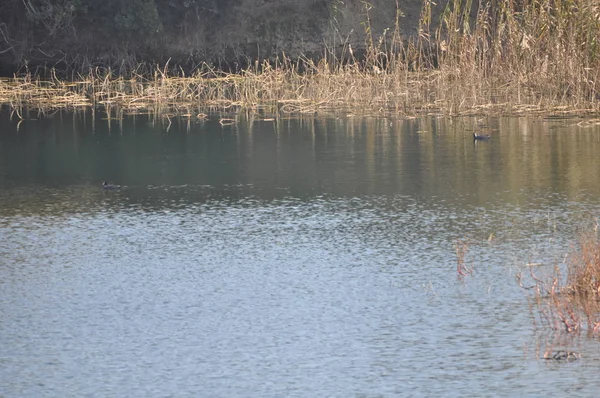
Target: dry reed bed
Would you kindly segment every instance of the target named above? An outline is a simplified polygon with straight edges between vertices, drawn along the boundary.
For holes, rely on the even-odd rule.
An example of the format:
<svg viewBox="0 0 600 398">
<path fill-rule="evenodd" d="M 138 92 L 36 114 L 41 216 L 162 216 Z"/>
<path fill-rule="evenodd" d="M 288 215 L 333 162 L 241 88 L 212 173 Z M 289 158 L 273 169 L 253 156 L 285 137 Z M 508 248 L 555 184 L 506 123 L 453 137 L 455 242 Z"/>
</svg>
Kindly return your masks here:
<svg viewBox="0 0 600 398">
<path fill-rule="evenodd" d="M 469 80 L 449 81 L 442 71 L 408 72 L 401 74 L 366 72 L 356 66 L 335 72 L 319 66 L 309 73 L 300 73 L 295 70 L 275 69 L 265 64 L 260 72 L 247 71 L 239 75 L 208 76 L 204 73 L 189 77 L 172 77 L 161 74 L 152 79 L 99 76 L 91 75 L 79 81 L 42 80 L 29 76 L 0 81 L 0 102 L 16 109 L 24 107 L 37 108 L 42 110 L 104 106 L 118 108 L 126 113 L 163 112 L 185 113 L 192 107 L 199 109 L 207 107 L 238 107 L 252 109 L 266 106 L 284 113 L 303 113 L 331 109 L 343 109 L 357 114 L 414 115 L 425 114 L 458 115 L 489 113 L 519 114 L 523 113 L 572 112 L 594 112 L 597 104 L 572 103 L 550 99 L 539 99 L 522 95 L 518 99 L 515 91 L 505 87 L 482 89 L 471 85 Z"/>
<path fill-rule="evenodd" d="M 9 105 L 15 109 L 25 106 L 41 108 L 74 108 L 90 106 L 117 107 L 124 112 L 154 112 L 189 113 L 191 108 L 236 106 L 252 110 L 265 106 L 276 111 L 301 113 L 338 108 L 354 113 L 411 115 L 424 114 L 458 115 L 484 113 L 590 113 L 600 111 L 600 6 L 596 0 L 522 0 L 497 0 L 492 7 L 483 3 L 475 10 L 472 0 L 450 0 L 436 29 L 431 28 L 431 0 L 424 0 L 418 37 L 406 40 L 400 34 L 400 7 L 394 29 L 378 38 L 372 36 L 369 13 L 371 5 L 365 1 L 365 33 L 366 55 L 359 60 L 355 58 L 350 45 L 343 45 L 341 51 L 326 51 L 320 61 L 305 59 L 291 60 L 283 56 L 274 63 L 258 63 L 238 74 L 226 74 L 215 70 L 208 65 L 200 65 L 192 76 L 183 76 L 166 67 L 155 71 L 153 76 L 139 76 L 133 71 L 128 78 L 113 75 L 110 71 L 92 71 L 73 82 L 65 82 L 55 78 L 44 81 L 28 75 L 0 82 L 0 103 Z"/>
<path fill-rule="evenodd" d="M 529 273 L 534 285 L 527 287 L 533 291 L 532 302 L 538 314 L 533 318 L 541 324 L 542 328 L 572 334 L 578 334 L 584 331 L 593 335 L 600 335 L 600 240 L 597 235 L 598 229 L 597 224 L 593 232 L 583 234 L 567 258 L 566 265 L 566 272 L 562 272 L 558 266 L 554 268 L 552 275 L 546 278 L 538 277 L 531 268 Z M 519 282 L 522 286 L 522 278 L 519 274 Z"/>
</svg>

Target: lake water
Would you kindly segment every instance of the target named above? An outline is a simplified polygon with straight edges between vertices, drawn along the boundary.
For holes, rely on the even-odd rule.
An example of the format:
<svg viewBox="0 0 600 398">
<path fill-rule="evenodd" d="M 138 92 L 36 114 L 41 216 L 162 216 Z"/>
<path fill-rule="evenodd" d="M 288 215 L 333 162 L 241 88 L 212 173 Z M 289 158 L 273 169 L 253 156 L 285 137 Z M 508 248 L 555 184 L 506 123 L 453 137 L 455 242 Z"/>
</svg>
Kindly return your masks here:
<svg viewBox="0 0 600 398">
<path fill-rule="evenodd" d="M 134 396 L 259 397 L 520 396 L 596 396 L 599 387 L 600 345 L 595 337 L 567 337 L 534 327 L 525 291 L 518 286 L 514 276 L 530 262 L 549 268 L 561 262 L 579 231 L 589 227 L 600 218 L 600 126 L 581 119 L 537 118 L 384 119 L 324 116 L 268 120 L 238 116 L 235 124 L 223 126 L 216 115 L 202 121 L 129 116 L 120 122 L 89 114 L 32 115 L 21 123 L 2 113 L 0 124 L 0 397 Z M 549 343 L 551 349 L 576 349 L 583 357 L 573 362 L 540 360 Z M 455 243 L 459 238 L 470 242 L 465 262 L 475 273 L 458 278 Z M 99 186 L 104 179 L 123 186 L 120 190 L 106 192 Z M 490 133 L 492 141 L 473 143 L 472 132 Z"/>
</svg>

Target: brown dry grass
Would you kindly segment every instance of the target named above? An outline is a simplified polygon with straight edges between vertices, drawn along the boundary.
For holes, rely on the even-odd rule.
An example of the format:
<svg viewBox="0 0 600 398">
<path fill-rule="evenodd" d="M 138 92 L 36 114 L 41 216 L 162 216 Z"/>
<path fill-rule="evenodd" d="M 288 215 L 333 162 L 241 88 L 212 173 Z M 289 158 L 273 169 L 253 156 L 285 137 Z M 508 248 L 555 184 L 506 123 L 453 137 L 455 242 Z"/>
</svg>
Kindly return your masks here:
<svg viewBox="0 0 600 398">
<path fill-rule="evenodd" d="M 474 271 L 468 267 L 465 262 L 465 257 L 469 249 L 469 243 L 467 240 L 459 239 L 455 241 L 455 247 L 457 262 L 457 276 L 462 277 L 467 276 Z"/>
<path fill-rule="evenodd" d="M 499 0 L 494 8 L 483 5 L 473 14 L 472 0 L 450 0 L 437 30 L 431 31 L 431 9 L 429 0 L 424 3 L 418 37 L 406 40 L 401 36 L 398 20 L 394 29 L 377 39 L 372 36 L 368 15 L 365 25 L 366 57 L 355 59 L 351 46 L 345 44 L 342 51 L 326 51 L 320 61 L 308 59 L 291 60 L 283 55 L 275 62 L 259 62 L 238 74 L 226 74 L 202 64 L 191 77 L 175 72 L 167 66 L 156 70 L 152 76 L 130 72 L 127 78 L 106 71 L 94 70 L 70 83 L 54 78 L 43 81 L 29 74 L 0 82 L 0 102 L 16 110 L 26 106 L 41 109 L 72 108 L 93 106 L 116 107 L 123 113 L 153 112 L 194 115 L 206 108 L 243 108 L 249 110 L 266 109 L 271 112 L 304 113 L 333 109 L 360 114 L 394 114 L 399 116 L 424 114 L 457 115 L 491 113 L 517 114 L 526 113 L 590 113 L 599 111 L 600 51 L 600 7 L 595 0 L 525 0 L 521 2 Z"/>
<path fill-rule="evenodd" d="M 575 334 L 585 331 L 592 334 L 600 334 L 600 240 L 597 235 L 598 227 L 597 224 L 592 232 L 581 235 L 576 245 L 567 257 L 566 265 L 566 279 L 562 276 L 565 274 L 557 265 L 549 278 L 541 278 L 535 275 L 531 267 L 529 273 L 534 283 L 530 288 L 534 291 L 532 297 L 533 308 L 537 309 L 537 314 L 534 318 L 539 322 L 543 328 L 558 331 L 563 331 L 569 334 Z M 519 274 L 519 281 L 521 284 L 521 278 Z"/>
</svg>

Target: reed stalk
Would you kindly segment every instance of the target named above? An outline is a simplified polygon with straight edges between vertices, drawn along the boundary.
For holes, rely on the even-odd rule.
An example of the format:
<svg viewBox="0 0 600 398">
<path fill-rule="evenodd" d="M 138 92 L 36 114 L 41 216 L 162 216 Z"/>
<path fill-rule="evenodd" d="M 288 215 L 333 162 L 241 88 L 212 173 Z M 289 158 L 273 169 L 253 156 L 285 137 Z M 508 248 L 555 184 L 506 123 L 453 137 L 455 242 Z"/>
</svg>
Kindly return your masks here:
<svg viewBox="0 0 600 398">
<path fill-rule="evenodd" d="M 303 57 L 293 60 L 283 54 L 273 62 L 257 62 L 239 73 L 224 73 L 207 64 L 198 65 L 194 73 L 188 76 L 167 64 L 150 74 L 137 72 L 144 69 L 141 65 L 125 75 L 119 75 L 110 70 L 93 69 L 71 81 L 61 81 L 53 71 L 51 79 L 43 80 L 29 73 L 0 81 L 0 102 L 14 109 L 26 106 L 42 110 L 89 107 L 117 107 L 124 113 L 152 112 L 189 115 L 190 109 L 198 113 L 207 108 L 269 109 L 273 112 L 302 113 L 336 109 L 357 114 L 415 115 L 422 114 L 455 115 L 490 113 L 512 114 L 557 112 L 585 113 L 598 112 L 600 68 L 600 6 L 594 0 L 525 0 L 518 2 L 507 0 L 475 4 L 470 0 L 450 0 L 435 28 L 431 16 L 431 1 L 424 2 L 418 34 L 414 38 L 403 39 L 400 29 L 400 7 L 392 33 L 387 30 L 379 37 L 374 36 L 368 15 L 371 4 L 364 2 L 367 18 L 365 36 L 366 54 L 364 59 L 355 58 L 351 47 L 346 45 L 343 58 L 330 48 L 320 60 Z"/>
<path fill-rule="evenodd" d="M 596 335 L 600 333 L 600 242 L 596 225 L 594 231 L 581 235 L 576 245 L 567 258 L 566 265 L 566 271 L 557 266 L 550 277 L 546 278 L 539 277 L 530 269 L 530 276 L 534 285 L 527 287 L 533 291 L 532 302 L 537 310 L 537 319 L 544 328 L 556 331 L 562 331 L 568 334 L 577 334 L 583 331 Z M 523 279 L 520 274 L 519 279 L 520 284 Z"/>
</svg>

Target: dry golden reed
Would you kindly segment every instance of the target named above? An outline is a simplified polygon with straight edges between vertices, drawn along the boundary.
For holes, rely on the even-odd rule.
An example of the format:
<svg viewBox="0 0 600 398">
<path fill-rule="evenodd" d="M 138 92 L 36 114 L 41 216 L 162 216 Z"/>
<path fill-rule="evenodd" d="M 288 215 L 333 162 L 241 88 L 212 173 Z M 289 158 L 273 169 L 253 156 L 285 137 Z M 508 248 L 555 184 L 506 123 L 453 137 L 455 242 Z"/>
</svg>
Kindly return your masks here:
<svg viewBox="0 0 600 398">
<path fill-rule="evenodd" d="M 457 115 L 487 113 L 589 113 L 598 111 L 600 67 L 600 7 L 595 0 L 525 0 L 518 2 L 503 0 L 476 5 L 470 0 L 450 0 L 435 28 L 431 17 L 432 1 L 426 0 L 422 10 L 418 36 L 403 38 L 400 29 L 400 8 L 393 31 L 386 30 L 378 39 L 373 36 L 366 2 L 365 57 L 355 57 L 351 45 L 345 44 L 341 50 L 327 49 L 320 60 L 305 58 L 292 60 L 283 55 L 273 62 L 256 62 L 241 73 L 229 74 L 216 70 L 207 64 L 199 65 L 189 77 L 167 66 L 157 69 L 152 76 L 130 72 L 127 77 L 114 75 L 110 70 L 92 70 L 75 81 L 66 82 L 55 78 L 41 80 L 29 74 L 0 82 L 0 102 L 15 109 L 26 106 L 42 109 L 89 107 L 116 107 L 125 112 L 154 112 L 193 115 L 208 107 L 226 108 L 237 107 L 252 110 L 263 108 L 273 112 L 306 113 L 333 109 L 358 114 L 378 114 L 413 115 L 424 114 Z"/>
<path fill-rule="evenodd" d="M 552 330 L 565 332 L 571 334 L 583 331 L 593 334 L 600 334 L 600 240 L 598 236 L 598 224 L 590 233 L 582 234 L 566 261 L 566 273 L 557 266 L 549 278 L 543 278 L 536 276 L 531 267 L 529 272 L 534 284 L 528 288 L 533 289 L 532 301 L 537 311 L 536 320 L 540 322 L 542 327 Z M 521 284 L 521 278 L 519 274 L 519 281 Z M 562 276 L 566 274 L 566 279 Z"/>
</svg>

